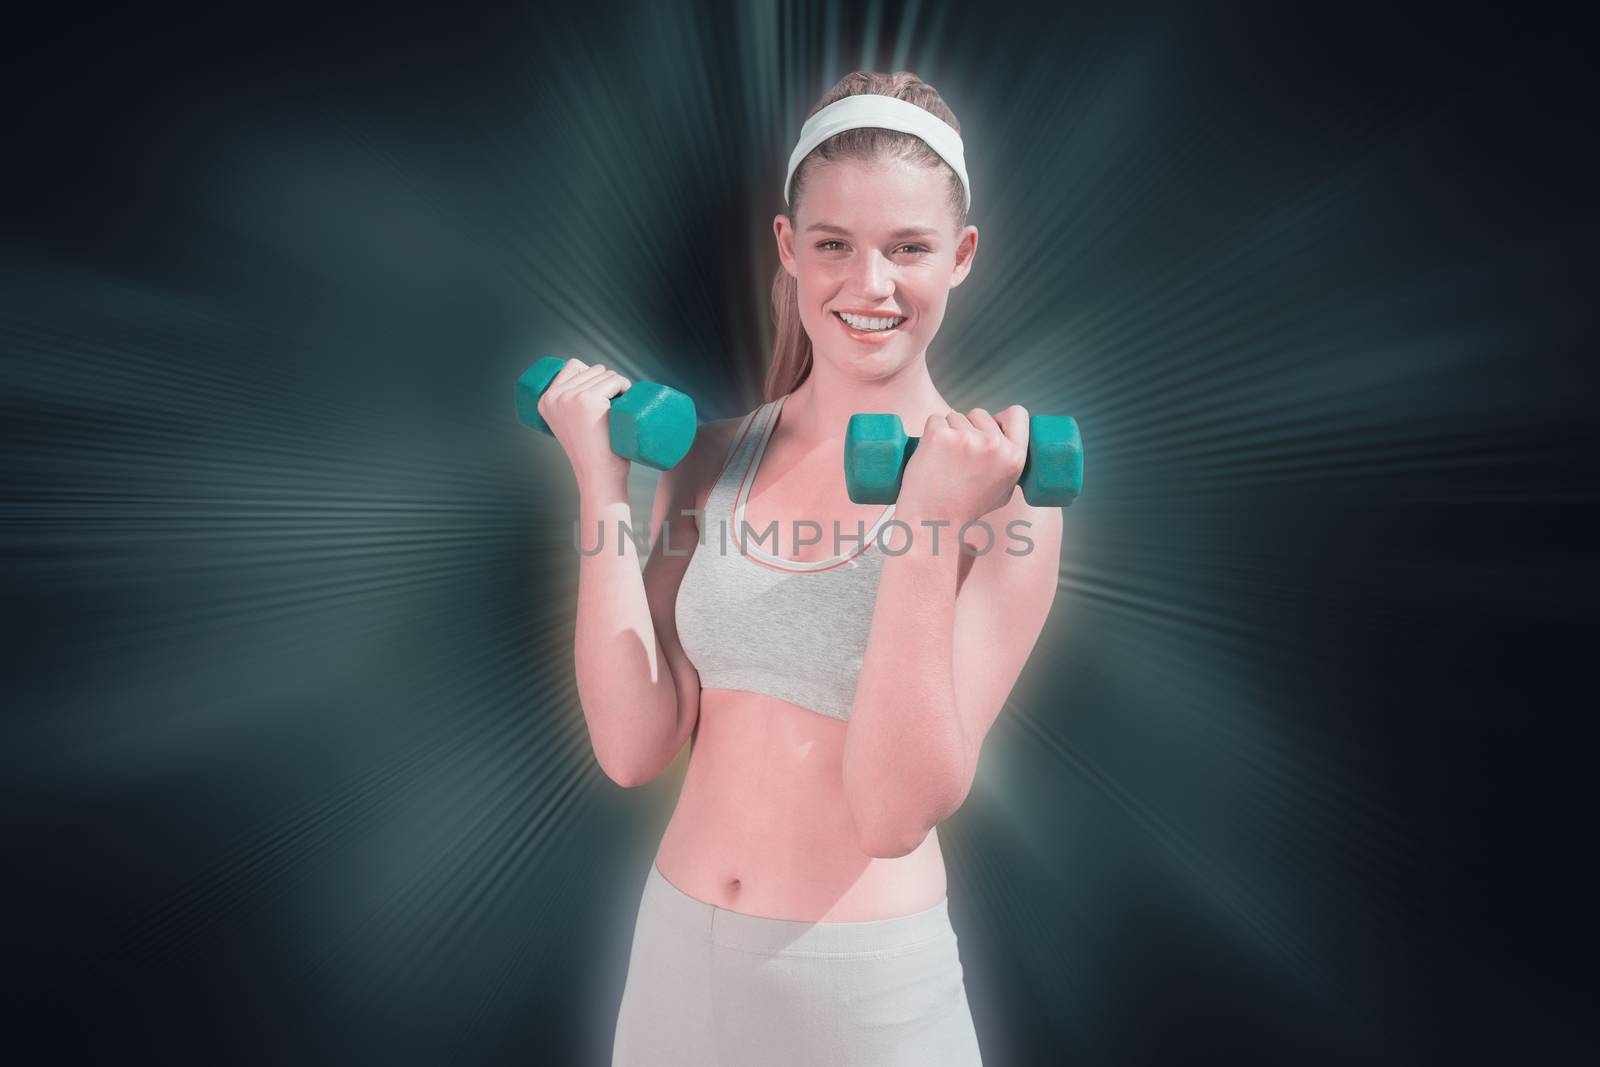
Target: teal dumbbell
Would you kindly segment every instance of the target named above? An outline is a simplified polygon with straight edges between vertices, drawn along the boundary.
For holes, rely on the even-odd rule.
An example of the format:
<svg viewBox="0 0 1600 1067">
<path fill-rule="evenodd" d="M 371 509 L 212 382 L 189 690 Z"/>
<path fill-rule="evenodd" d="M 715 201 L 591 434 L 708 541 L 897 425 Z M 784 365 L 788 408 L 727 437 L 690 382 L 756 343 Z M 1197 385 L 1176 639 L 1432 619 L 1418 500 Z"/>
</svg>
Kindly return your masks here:
<svg viewBox="0 0 1600 1067">
<path fill-rule="evenodd" d="M 846 485 L 850 500 L 863 504 L 892 504 L 898 499 L 904 470 L 920 439 L 906 436 L 900 417 L 894 414 L 858 414 L 851 416 L 847 428 L 844 455 Z M 1080 431 L 1073 417 L 1030 415 L 1028 454 L 1019 482 L 1026 502 L 1034 507 L 1069 506 L 1081 492 L 1083 455 Z"/>
<path fill-rule="evenodd" d="M 681 461 L 691 448 L 697 429 L 697 413 L 692 399 L 683 393 L 657 383 L 637 382 L 612 399 L 608 420 L 612 450 L 618 455 L 658 470 L 667 470 Z M 558 357 L 544 357 L 528 369 L 516 382 L 516 407 L 518 420 L 529 427 L 554 435 L 537 409 L 537 402 L 566 362 Z"/>
</svg>

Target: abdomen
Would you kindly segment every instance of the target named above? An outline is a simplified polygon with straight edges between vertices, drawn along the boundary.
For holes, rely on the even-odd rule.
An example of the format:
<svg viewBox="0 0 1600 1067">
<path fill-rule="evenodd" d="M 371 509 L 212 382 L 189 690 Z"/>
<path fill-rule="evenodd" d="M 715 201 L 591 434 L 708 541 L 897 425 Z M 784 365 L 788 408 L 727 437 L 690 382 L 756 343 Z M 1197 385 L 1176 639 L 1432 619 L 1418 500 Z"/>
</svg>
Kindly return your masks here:
<svg viewBox="0 0 1600 1067">
<path fill-rule="evenodd" d="M 730 910 L 792 920 L 850 922 L 892 917 L 932 907 L 945 895 L 945 873 L 935 830 L 909 855 L 885 860 L 863 852 L 843 790 L 842 761 L 846 723 L 761 694 L 721 689 L 701 690 L 700 721 L 683 787 L 655 860 L 665 877 L 691 896 Z"/>
</svg>

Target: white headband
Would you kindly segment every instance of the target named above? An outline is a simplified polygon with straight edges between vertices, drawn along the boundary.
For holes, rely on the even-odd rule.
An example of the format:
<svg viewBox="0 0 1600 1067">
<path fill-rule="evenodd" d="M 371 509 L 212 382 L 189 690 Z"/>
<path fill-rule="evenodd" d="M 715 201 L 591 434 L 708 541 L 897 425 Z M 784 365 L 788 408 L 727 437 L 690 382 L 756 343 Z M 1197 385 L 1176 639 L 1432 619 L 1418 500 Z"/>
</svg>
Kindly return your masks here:
<svg viewBox="0 0 1600 1067">
<path fill-rule="evenodd" d="M 965 188 L 965 207 L 970 210 L 970 185 L 964 163 L 963 144 L 958 132 L 944 121 L 923 108 L 904 100 L 880 94 L 858 94 L 845 97 L 823 108 L 804 123 L 799 140 L 790 157 L 784 188 L 785 203 L 789 202 L 790 187 L 794 173 L 807 154 L 828 138 L 851 128 L 881 128 L 914 135 L 921 139 L 953 169 Z"/>
</svg>

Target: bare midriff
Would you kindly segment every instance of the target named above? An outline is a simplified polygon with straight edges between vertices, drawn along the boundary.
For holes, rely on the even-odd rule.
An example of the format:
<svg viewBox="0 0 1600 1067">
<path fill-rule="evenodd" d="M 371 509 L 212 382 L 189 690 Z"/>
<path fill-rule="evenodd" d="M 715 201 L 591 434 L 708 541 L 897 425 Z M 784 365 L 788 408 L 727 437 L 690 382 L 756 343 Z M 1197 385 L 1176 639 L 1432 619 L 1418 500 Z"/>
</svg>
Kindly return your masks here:
<svg viewBox="0 0 1600 1067">
<path fill-rule="evenodd" d="M 946 895 L 946 874 L 935 828 L 909 855 L 892 858 L 874 857 L 863 851 L 843 790 L 842 757 L 846 723 L 763 694 L 721 689 L 701 691 L 699 721 L 683 787 L 654 861 L 664 878 L 688 895 L 725 909 L 764 917 L 804 921 L 853 922 L 890 918 L 931 908 Z"/>
<path fill-rule="evenodd" d="M 654 860 L 663 877 L 688 895 L 725 909 L 763 917 L 812 922 L 856 922 L 891 918 L 931 908 L 946 896 L 946 874 L 936 828 L 907 856 L 880 859 L 863 850 L 843 788 L 842 759 L 847 723 L 772 696 L 738 690 L 702 688 L 698 720 L 683 788 Z M 875 522 L 882 508 L 856 506 L 841 498 L 842 440 L 800 455 L 778 434 L 769 443 L 750 496 L 746 518 L 757 531 L 780 514 L 817 517 L 828 530 L 836 517 L 846 531 Z M 783 521 L 776 551 L 789 559 L 812 560 L 829 556 L 832 546 L 786 544 L 793 530 Z M 719 455 L 732 439 L 732 419 L 713 448 Z M 703 515 L 710 482 L 696 494 Z"/>
</svg>

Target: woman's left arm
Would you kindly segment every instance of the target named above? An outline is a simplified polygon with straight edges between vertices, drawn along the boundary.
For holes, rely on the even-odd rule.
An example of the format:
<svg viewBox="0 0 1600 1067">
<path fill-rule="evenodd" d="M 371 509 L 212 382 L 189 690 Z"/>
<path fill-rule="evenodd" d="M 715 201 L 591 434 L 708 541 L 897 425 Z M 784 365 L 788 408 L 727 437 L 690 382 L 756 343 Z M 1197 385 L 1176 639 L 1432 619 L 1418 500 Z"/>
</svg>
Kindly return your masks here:
<svg viewBox="0 0 1600 1067">
<path fill-rule="evenodd" d="M 956 524 L 917 514 L 895 514 L 914 531 L 912 547 L 902 555 L 885 555 L 872 625 L 847 728 L 843 764 L 845 793 L 866 853 L 889 859 L 913 852 L 935 825 L 958 809 L 972 788 L 981 744 L 1013 688 L 1043 628 L 1058 586 L 1063 520 L 1061 509 L 1027 506 L 1018 488 L 1007 504 L 981 517 L 994 534 L 989 550 L 975 555 L 960 550 Z M 988 536 L 979 525 L 967 534 L 981 549 Z"/>
</svg>

